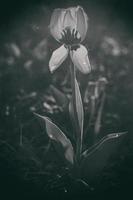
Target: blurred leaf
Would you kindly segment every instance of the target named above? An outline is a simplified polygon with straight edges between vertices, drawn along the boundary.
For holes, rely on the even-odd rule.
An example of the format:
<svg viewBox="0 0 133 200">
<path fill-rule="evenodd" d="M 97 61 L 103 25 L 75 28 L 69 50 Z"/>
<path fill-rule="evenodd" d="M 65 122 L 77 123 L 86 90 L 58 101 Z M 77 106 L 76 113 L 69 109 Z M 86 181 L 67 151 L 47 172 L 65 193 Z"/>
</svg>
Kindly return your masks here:
<svg viewBox="0 0 133 200">
<path fill-rule="evenodd" d="M 14 56 L 18 58 L 21 56 L 21 51 L 17 44 L 13 43 L 11 43 L 10 46 L 10 48 Z"/>
<path fill-rule="evenodd" d="M 82 142 L 83 134 L 83 130 L 84 116 L 84 112 L 83 107 L 82 100 L 79 87 L 76 78 L 75 79 L 75 99 L 71 99 L 69 106 L 70 119 L 71 118 L 73 123 L 74 125 L 75 123 L 76 128 L 76 132 L 77 130 L 79 134 L 80 131 L 80 137 Z"/>
<path fill-rule="evenodd" d="M 120 132 L 122 133 L 117 133 L 109 134 L 101 139 L 100 141 L 87 150 L 83 152 L 82 157 L 83 155 L 82 165 L 81 163 L 81 168 L 84 177 L 88 177 L 88 179 L 93 179 L 106 165 L 108 160 L 113 153 L 117 151 L 116 150 L 119 146 L 122 141 L 123 140 L 126 133 L 127 132 Z"/>
<path fill-rule="evenodd" d="M 94 127 L 94 132 L 96 138 L 100 132 L 102 121 L 102 115 L 105 102 L 106 93 L 104 91 L 101 98 L 101 100 L 100 105 L 97 112 L 97 115 Z"/>
<path fill-rule="evenodd" d="M 42 164 L 38 156 L 37 155 L 37 149 L 33 146 L 31 142 L 27 137 L 23 136 L 22 135 L 22 140 L 19 146 L 18 153 L 18 159 L 24 162 L 30 161 L 34 161 L 32 162 L 36 165 L 34 166 L 41 167 Z"/>
<path fill-rule="evenodd" d="M 74 154 L 73 147 L 70 141 L 60 129 L 60 128 L 53 123 L 48 117 L 45 117 L 35 113 L 35 114 L 40 121 L 40 122 L 44 123 L 45 121 L 46 129 L 47 133 L 49 137 L 53 142 L 54 146 L 56 150 L 59 154 L 60 155 L 62 156 L 60 157 L 65 157 L 66 160 L 70 162 L 69 163 L 73 164 L 74 160 Z"/>
<path fill-rule="evenodd" d="M 47 46 L 48 46 L 47 42 L 47 38 L 43 38 L 45 39 L 41 40 L 33 50 L 33 54 L 37 59 L 41 60 L 45 60 L 47 56 L 48 51 Z"/>
<path fill-rule="evenodd" d="M 52 85 L 51 84 L 50 88 L 54 97 L 55 98 L 58 105 L 62 107 L 65 107 L 68 103 L 68 99 L 66 95 L 54 86 Z"/>
</svg>

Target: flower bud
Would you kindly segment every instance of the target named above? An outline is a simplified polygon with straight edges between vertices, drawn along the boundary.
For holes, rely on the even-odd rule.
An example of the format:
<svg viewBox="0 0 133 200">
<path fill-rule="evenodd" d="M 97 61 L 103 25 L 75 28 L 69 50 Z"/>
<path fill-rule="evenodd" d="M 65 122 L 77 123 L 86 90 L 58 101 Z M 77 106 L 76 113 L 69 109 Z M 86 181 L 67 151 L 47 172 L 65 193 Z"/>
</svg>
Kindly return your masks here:
<svg viewBox="0 0 133 200">
<path fill-rule="evenodd" d="M 50 31 L 53 37 L 58 41 L 60 41 L 62 38 L 63 31 L 69 28 L 69 29 L 71 32 L 71 34 L 73 30 L 78 31 L 79 34 L 81 38 L 81 40 L 82 42 L 85 38 L 87 32 L 88 26 L 88 18 L 82 7 L 78 6 L 76 7 L 71 7 L 67 9 L 55 9 L 52 15 L 50 23 Z"/>
</svg>

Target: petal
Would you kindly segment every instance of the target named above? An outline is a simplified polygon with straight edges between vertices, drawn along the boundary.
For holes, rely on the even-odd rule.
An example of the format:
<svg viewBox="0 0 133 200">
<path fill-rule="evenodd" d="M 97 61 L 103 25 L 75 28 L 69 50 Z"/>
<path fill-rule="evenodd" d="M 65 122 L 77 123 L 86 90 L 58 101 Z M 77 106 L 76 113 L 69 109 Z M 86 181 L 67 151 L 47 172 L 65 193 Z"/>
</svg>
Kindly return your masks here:
<svg viewBox="0 0 133 200">
<path fill-rule="evenodd" d="M 67 57 L 68 55 L 68 50 L 63 44 L 62 46 L 55 50 L 52 55 L 49 62 L 49 67 L 51 72 L 54 72 L 63 62 Z"/>
<path fill-rule="evenodd" d="M 76 28 L 76 20 L 75 22 L 76 18 L 74 19 L 71 13 L 71 8 L 70 8 L 68 9 L 67 9 L 64 17 L 63 24 L 64 29 L 68 27 L 70 27 L 70 29 L 71 31 Z"/>
<path fill-rule="evenodd" d="M 63 22 L 65 13 L 65 9 L 55 9 L 51 17 L 49 28 L 50 26 L 50 30 L 51 34 L 58 42 L 60 40 L 62 36 L 61 35 L 63 28 Z"/>
<path fill-rule="evenodd" d="M 81 38 L 81 42 L 82 41 L 85 39 L 88 27 L 88 18 L 82 7 L 78 6 L 77 9 L 77 30 L 80 34 Z"/>
<path fill-rule="evenodd" d="M 75 50 L 71 50 L 71 51 L 70 53 L 73 64 L 83 73 L 86 74 L 90 72 L 91 70 L 91 66 L 89 61 L 87 49 L 82 45 L 80 45 L 80 47 Z"/>
<path fill-rule="evenodd" d="M 69 9 L 71 13 L 71 15 L 73 19 L 73 21 L 74 19 L 76 23 L 77 19 L 77 12 L 76 14 L 77 10 L 77 7 L 70 7 Z"/>
</svg>

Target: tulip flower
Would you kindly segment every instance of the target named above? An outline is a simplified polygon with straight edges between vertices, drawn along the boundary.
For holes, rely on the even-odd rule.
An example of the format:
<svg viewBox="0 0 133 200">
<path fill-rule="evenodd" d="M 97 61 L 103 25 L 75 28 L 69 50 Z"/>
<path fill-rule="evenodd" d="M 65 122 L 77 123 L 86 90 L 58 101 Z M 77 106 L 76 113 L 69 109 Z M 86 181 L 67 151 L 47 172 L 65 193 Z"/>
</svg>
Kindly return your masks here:
<svg viewBox="0 0 133 200">
<path fill-rule="evenodd" d="M 56 40 L 62 44 L 59 48 L 54 51 L 49 62 L 49 67 L 51 72 L 53 72 L 64 62 L 68 55 L 70 55 L 72 61 L 75 67 L 83 73 L 86 74 L 90 72 L 91 68 L 86 47 L 81 44 L 81 42 L 85 39 L 88 27 L 88 18 L 82 7 L 78 6 L 77 7 L 73 7 L 66 9 L 55 9 L 52 15 L 50 23 L 50 30 L 51 34 Z"/>
<path fill-rule="evenodd" d="M 85 136 L 86 132 L 84 132 L 84 110 L 83 105 L 82 98 L 76 72 L 75 67 L 80 71 L 85 74 L 89 73 L 91 70 L 87 49 L 81 43 L 85 38 L 87 32 L 88 24 L 88 20 L 87 16 L 82 7 L 76 7 L 65 9 L 55 9 L 51 18 L 50 26 L 50 30 L 52 35 L 56 40 L 62 44 L 59 48 L 54 51 L 49 62 L 50 71 L 53 72 L 63 63 L 65 59 L 69 56 L 70 60 L 70 68 L 71 90 L 71 94 L 70 101 L 63 93 L 56 89 L 56 94 L 60 99 L 63 94 L 63 102 L 67 100 L 67 109 L 69 112 L 70 121 L 72 122 L 73 129 L 69 131 L 72 135 L 69 139 L 66 134 L 61 130 L 59 126 L 52 122 L 52 120 L 46 116 L 38 115 L 40 114 L 35 113 L 36 117 L 40 120 L 41 124 L 45 124 L 46 131 L 47 135 L 52 142 L 54 146 L 55 150 L 63 160 L 67 166 L 68 176 L 72 175 L 71 176 L 88 187 L 88 184 L 84 180 L 87 176 L 87 181 L 93 181 L 93 177 L 95 178 L 104 168 L 110 156 L 114 151 L 114 147 L 117 148 L 121 141 L 119 137 L 125 135 L 125 132 L 121 133 L 117 133 L 109 134 L 105 136 L 100 140 L 98 140 L 98 136 L 100 128 L 101 116 L 101 112 L 105 98 L 105 92 L 103 87 L 102 93 L 103 93 L 98 112 L 99 113 L 93 112 L 90 113 L 90 117 L 96 113 L 96 120 L 94 128 L 93 145 L 89 147 L 89 144 L 84 143 Z M 67 175 L 66 168 L 65 166 L 63 173 Z M 95 105 L 96 104 L 92 105 L 91 111 L 94 110 Z M 94 94 L 95 96 L 99 94 Z M 87 146 L 87 148 L 83 147 Z M 88 133 L 88 126 L 87 131 Z"/>
</svg>

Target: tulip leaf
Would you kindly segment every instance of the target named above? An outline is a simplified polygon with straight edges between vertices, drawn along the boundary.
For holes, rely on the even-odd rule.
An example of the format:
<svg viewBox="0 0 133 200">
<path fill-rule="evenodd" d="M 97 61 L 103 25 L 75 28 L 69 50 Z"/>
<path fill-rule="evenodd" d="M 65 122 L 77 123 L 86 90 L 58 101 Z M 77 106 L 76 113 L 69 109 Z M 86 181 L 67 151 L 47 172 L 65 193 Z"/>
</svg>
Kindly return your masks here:
<svg viewBox="0 0 133 200">
<path fill-rule="evenodd" d="M 82 142 L 83 133 L 83 129 L 84 117 L 84 113 L 82 101 L 81 95 L 78 83 L 76 79 L 76 76 L 74 82 L 75 86 L 75 93 L 74 97 L 71 98 L 74 98 L 70 101 L 69 108 L 70 118 L 71 118 L 73 123 L 74 123 L 76 127 L 76 131 L 78 130 L 79 133 L 80 131 L 80 137 Z"/>
<path fill-rule="evenodd" d="M 101 170 L 103 170 L 107 163 L 107 162 L 112 154 L 114 153 L 119 146 L 123 139 L 126 133 L 127 132 L 120 132 L 122 133 L 117 133 L 109 134 L 101 139 L 100 141 L 87 150 L 83 152 L 82 156 L 83 156 L 82 164 L 81 165 L 81 169 L 83 173 L 82 175 L 85 177 L 88 177 L 89 180 L 93 179 L 96 175 L 98 175 Z"/>
<path fill-rule="evenodd" d="M 73 164 L 74 160 L 74 152 L 73 147 L 71 143 L 71 142 L 60 129 L 60 128 L 51 121 L 48 117 L 42 116 L 38 114 L 35 113 L 35 114 L 40 121 L 40 122 L 44 124 L 45 123 L 46 130 L 49 138 L 53 141 L 53 144 L 56 150 L 62 158 L 64 158 L 71 164 Z"/>
</svg>

